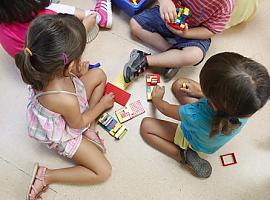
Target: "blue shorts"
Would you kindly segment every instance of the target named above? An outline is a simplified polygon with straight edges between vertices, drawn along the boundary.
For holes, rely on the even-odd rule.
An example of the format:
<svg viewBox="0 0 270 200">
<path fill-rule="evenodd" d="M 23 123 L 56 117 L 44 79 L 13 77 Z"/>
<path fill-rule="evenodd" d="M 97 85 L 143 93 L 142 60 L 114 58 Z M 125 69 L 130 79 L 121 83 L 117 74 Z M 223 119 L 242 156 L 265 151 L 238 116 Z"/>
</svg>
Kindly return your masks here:
<svg viewBox="0 0 270 200">
<path fill-rule="evenodd" d="M 154 32 L 158 33 L 165 38 L 173 38 L 175 41 L 175 45 L 174 43 L 172 49 L 182 49 L 186 47 L 197 47 L 201 49 L 204 57 L 210 46 L 211 40 L 212 39 L 189 39 L 183 38 L 174 34 L 167 28 L 165 23 L 160 16 L 159 6 L 157 5 L 138 14 L 133 17 L 143 29 L 148 30 L 146 31 Z"/>
</svg>

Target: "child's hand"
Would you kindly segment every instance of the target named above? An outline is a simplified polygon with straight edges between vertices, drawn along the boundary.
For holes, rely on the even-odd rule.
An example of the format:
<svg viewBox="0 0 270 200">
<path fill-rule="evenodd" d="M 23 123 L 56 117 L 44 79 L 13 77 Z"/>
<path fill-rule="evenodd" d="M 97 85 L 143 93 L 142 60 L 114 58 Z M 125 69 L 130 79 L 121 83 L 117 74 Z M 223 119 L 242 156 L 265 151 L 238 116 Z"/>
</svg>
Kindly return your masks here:
<svg viewBox="0 0 270 200">
<path fill-rule="evenodd" d="M 170 26 L 167 24 L 166 25 L 169 30 L 174 34 L 181 37 L 185 38 L 187 34 L 188 30 L 188 25 L 189 24 L 185 23 L 185 28 L 182 32 L 182 30 L 179 30 Z"/>
<path fill-rule="evenodd" d="M 162 87 L 157 85 L 158 86 L 155 86 L 153 90 L 151 96 L 152 94 L 152 100 L 157 99 L 161 99 L 162 100 L 164 96 L 165 92 L 165 88 L 163 85 Z"/>
<path fill-rule="evenodd" d="M 194 81 L 190 79 L 182 79 L 181 82 L 181 86 L 180 90 L 186 94 L 186 95 L 191 97 L 200 98 L 204 96 L 201 90 L 201 87 L 199 83 Z"/>
<path fill-rule="evenodd" d="M 175 6 L 172 0 L 163 0 L 158 2 L 160 2 L 160 14 L 162 19 L 166 22 L 174 23 L 177 19 L 176 7 Z"/>
<path fill-rule="evenodd" d="M 89 69 L 88 70 L 89 62 L 90 61 L 80 61 L 77 68 L 78 73 L 77 71 L 77 76 L 80 77 L 87 73 Z"/>
<path fill-rule="evenodd" d="M 114 97 L 115 97 L 113 93 L 110 93 L 105 95 L 101 98 L 100 103 L 102 103 L 104 105 L 105 109 L 107 109 L 113 107 L 114 103 Z"/>
</svg>

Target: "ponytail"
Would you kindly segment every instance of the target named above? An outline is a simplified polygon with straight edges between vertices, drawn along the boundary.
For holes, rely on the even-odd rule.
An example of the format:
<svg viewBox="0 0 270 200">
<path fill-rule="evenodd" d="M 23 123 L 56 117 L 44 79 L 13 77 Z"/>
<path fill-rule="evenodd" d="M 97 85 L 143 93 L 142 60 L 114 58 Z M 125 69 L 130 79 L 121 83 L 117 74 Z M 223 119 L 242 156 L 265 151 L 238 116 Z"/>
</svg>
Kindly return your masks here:
<svg viewBox="0 0 270 200">
<path fill-rule="evenodd" d="M 20 52 L 15 56 L 15 62 L 21 73 L 22 78 L 25 83 L 31 85 L 33 88 L 34 89 L 39 91 L 43 89 L 44 87 L 44 74 L 36 70 L 34 66 L 31 63 L 32 56 L 28 51 L 24 50 Z"/>
<path fill-rule="evenodd" d="M 241 126 L 241 122 L 240 122 L 238 117 L 231 117 L 226 114 L 227 113 L 222 112 L 218 112 L 213 119 L 212 124 L 212 129 L 211 129 L 209 137 L 211 138 L 218 134 L 218 133 L 222 133 L 226 135 L 230 135 L 233 131 Z"/>
</svg>

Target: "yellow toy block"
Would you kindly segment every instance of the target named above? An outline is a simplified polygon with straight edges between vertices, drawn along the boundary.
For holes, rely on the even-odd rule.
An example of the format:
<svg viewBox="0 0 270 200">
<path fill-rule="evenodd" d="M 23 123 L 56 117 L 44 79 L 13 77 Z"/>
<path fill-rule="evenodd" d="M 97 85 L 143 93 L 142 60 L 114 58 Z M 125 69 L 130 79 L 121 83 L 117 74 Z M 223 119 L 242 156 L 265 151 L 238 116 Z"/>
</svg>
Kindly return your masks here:
<svg viewBox="0 0 270 200">
<path fill-rule="evenodd" d="M 125 81 L 122 73 L 119 73 L 116 78 L 113 82 L 113 86 L 114 85 L 124 90 L 128 87 L 130 83 L 126 83 Z"/>
</svg>

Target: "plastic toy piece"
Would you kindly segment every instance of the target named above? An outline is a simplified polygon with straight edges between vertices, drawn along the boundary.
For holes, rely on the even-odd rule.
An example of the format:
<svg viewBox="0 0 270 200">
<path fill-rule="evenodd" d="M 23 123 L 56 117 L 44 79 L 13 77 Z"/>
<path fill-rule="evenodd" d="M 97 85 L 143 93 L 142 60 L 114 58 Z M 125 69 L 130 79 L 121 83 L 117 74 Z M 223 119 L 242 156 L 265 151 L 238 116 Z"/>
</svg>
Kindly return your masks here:
<svg viewBox="0 0 270 200">
<path fill-rule="evenodd" d="M 128 0 L 136 6 L 138 5 L 138 2 L 139 4 L 141 0 Z"/>
<path fill-rule="evenodd" d="M 237 164 L 236 158 L 234 153 L 227 153 L 229 154 L 222 155 L 220 156 L 222 163 L 223 166 L 227 166 L 235 164 Z M 232 162 L 225 162 L 225 157 L 228 157 L 226 156 L 230 156 L 232 160 Z"/>
<path fill-rule="evenodd" d="M 88 68 L 90 69 L 97 68 L 98 68 L 102 65 L 99 63 L 94 64 L 96 65 L 89 64 Z"/>
<path fill-rule="evenodd" d="M 116 116 L 121 124 L 122 123 L 123 123 L 144 113 L 145 111 L 140 101 L 141 100 L 138 100 L 116 111 L 115 112 Z"/>
<path fill-rule="evenodd" d="M 152 96 L 151 94 L 153 90 L 154 87 L 160 83 L 160 75 L 158 74 L 147 74 L 146 77 L 146 89 L 147 101 L 151 101 L 152 100 Z"/>
<path fill-rule="evenodd" d="M 105 88 L 105 94 L 108 94 L 112 92 L 115 96 L 115 102 L 119 103 L 120 105 L 125 106 L 129 99 L 131 95 L 131 94 L 110 83 L 108 82 Z"/>
<path fill-rule="evenodd" d="M 121 124 L 114 118 L 109 114 L 108 113 L 104 113 L 98 120 L 99 124 L 113 137 L 118 140 L 119 140 L 124 136 L 127 131 L 127 130 L 126 126 Z"/>
<path fill-rule="evenodd" d="M 119 73 L 117 77 L 113 82 L 114 85 L 124 90 L 128 87 L 130 83 L 126 83 L 124 80 L 123 73 Z"/>
<path fill-rule="evenodd" d="M 188 89 L 188 87 L 186 83 L 184 82 L 183 81 L 181 88 L 186 89 Z"/>
<path fill-rule="evenodd" d="M 188 16 L 190 16 L 190 13 L 189 8 L 182 6 L 180 6 L 176 8 L 177 15 L 177 19 L 175 23 L 168 23 L 168 25 L 176 29 L 182 30 L 182 32 L 185 28 L 185 22 Z"/>
</svg>

